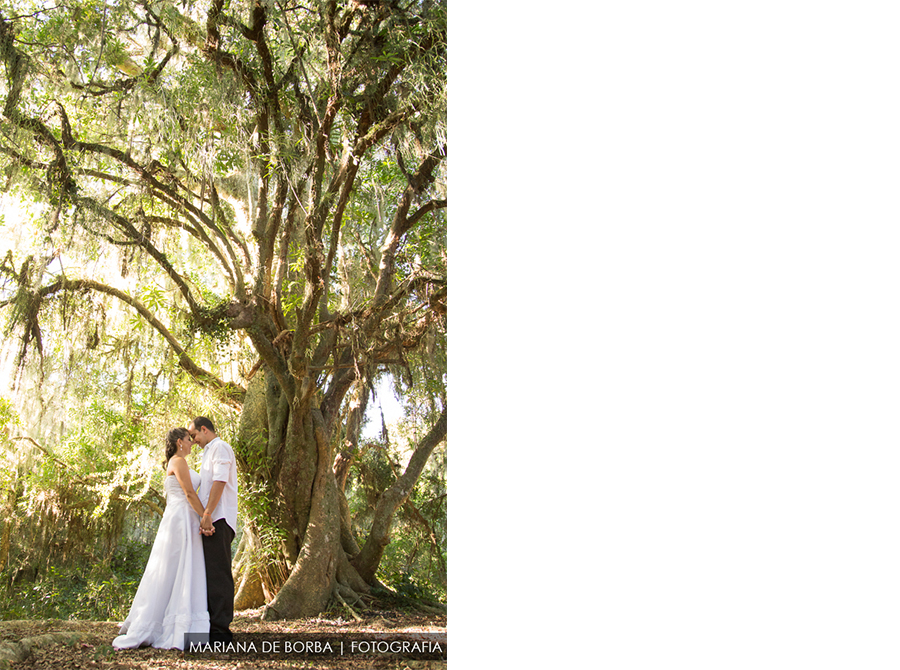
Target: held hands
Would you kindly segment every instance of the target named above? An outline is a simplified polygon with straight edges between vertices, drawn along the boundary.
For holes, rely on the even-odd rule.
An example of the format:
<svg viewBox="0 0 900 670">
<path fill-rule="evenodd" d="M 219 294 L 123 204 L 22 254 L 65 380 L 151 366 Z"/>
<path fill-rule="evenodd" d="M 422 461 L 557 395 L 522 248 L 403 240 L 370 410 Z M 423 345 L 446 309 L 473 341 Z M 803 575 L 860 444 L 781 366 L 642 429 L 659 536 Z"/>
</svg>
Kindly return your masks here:
<svg viewBox="0 0 900 670">
<path fill-rule="evenodd" d="M 215 529 L 212 524 L 210 512 L 204 512 L 200 520 L 200 533 L 206 536 L 211 536 L 215 533 Z"/>
</svg>

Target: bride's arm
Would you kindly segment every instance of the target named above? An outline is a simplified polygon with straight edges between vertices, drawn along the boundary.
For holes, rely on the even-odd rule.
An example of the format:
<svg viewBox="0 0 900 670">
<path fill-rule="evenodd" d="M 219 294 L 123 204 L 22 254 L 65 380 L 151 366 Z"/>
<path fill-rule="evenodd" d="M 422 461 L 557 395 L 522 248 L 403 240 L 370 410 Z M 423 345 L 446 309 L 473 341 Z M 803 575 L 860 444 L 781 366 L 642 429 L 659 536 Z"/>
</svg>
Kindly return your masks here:
<svg viewBox="0 0 900 670">
<path fill-rule="evenodd" d="M 173 464 L 172 469 L 187 498 L 190 505 L 198 515 L 203 515 L 204 509 L 197 493 L 194 489 L 192 485 L 189 468 L 184 458 L 180 456 L 173 456 L 171 460 Z"/>
</svg>

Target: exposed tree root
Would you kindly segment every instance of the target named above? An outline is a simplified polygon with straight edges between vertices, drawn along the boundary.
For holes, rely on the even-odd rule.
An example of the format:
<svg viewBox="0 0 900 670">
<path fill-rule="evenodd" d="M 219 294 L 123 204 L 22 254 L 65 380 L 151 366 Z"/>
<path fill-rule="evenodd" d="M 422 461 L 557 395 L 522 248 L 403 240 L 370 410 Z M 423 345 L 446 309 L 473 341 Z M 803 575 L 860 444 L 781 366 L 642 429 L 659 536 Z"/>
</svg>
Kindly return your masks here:
<svg viewBox="0 0 900 670">
<path fill-rule="evenodd" d="M 358 615 L 350 605 L 344 599 L 341 594 L 340 591 L 341 588 L 339 584 L 334 587 L 333 594 L 338 601 L 347 609 L 353 618 L 357 621 L 362 621 L 362 617 Z"/>
<path fill-rule="evenodd" d="M 366 594 L 370 593 L 370 586 L 366 583 L 353 566 L 345 552 L 340 552 L 338 557 L 337 574 L 337 581 L 357 593 Z"/>
<path fill-rule="evenodd" d="M 276 609 L 270 604 L 266 604 L 260 617 L 261 622 L 262 621 L 270 622 L 275 621 L 282 620 L 286 618 Z"/>
</svg>

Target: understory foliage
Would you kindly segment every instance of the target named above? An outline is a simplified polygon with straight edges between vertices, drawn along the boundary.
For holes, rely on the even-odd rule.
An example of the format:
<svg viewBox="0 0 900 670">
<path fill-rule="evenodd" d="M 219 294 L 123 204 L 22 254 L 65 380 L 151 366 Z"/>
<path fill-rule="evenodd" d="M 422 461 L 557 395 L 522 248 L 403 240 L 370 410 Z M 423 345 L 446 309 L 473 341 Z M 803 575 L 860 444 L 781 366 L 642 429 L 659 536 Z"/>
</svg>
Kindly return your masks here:
<svg viewBox="0 0 900 670">
<path fill-rule="evenodd" d="M 21 528 L 3 561 L 7 571 L 25 568 L 54 582 L 68 565 L 90 565 L 113 576 L 104 594 L 125 594 L 134 582 L 121 553 L 131 540 L 146 546 L 147 530 L 162 509 L 160 448 L 167 429 L 207 414 L 236 449 L 241 487 L 242 527 L 234 564 L 241 602 L 266 606 L 265 617 L 313 616 L 331 602 L 359 608 L 384 587 L 434 600 L 445 600 L 447 254 L 446 3 L 441 0 L 314 0 L 298 5 L 272 0 L 142 0 L 136 3 L 86 0 L 49 4 L 36 0 L 0 0 L 0 238 L 0 310 L 6 319 L 3 365 L 21 424 L 9 430 L 6 528 Z M 405 415 L 399 426 L 372 440 L 362 433 L 374 410 L 372 392 L 383 379 L 392 379 Z"/>
<path fill-rule="evenodd" d="M 434 455 L 432 467 L 423 476 L 416 488 L 398 512 L 394 530 L 394 538 L 386 550 L 379 574 L 380 581 L 405 596 L 431 601 L 446 602 L 447 551 L 445 453 L 441 450 Z M 350 503 L 355 528 L 366 529 L 371 523 L 372 515 L 380 493 L 394 480 L 401 468 L 404 453 L 381 440 L 377 440 L 365 445 L 366 452 L 348 482 Z"/>
<path fill-rule="evenodd" d="M 411 453 L 440 413 L 442 408 L 428 388 L 442 384 L 442 379 L 433 378 L 435 371 L 443 368 L 435 362 L 447 360 L 443 343 L 437 343 L 420 356 L 411 358 L 411 365 L 402 370 L 396 370 L 390 394 L 403 401 L 403 419 L 394 426 L 386 426 L 382 410 L 372 412 L 373 422 L 381 429 L 369 432 L 370 439 L 362 440 L 347 482 L 347 496 L 353 519 L 354 533 L 362 538 L 372 523 L 373 515 L 382 493 L 400 476 L 407 464 Z M 445 603 L 447 594 L 447 462 L 446 447 L 440 445 L 434 452 L 413 490 L 398 510 L 390 544 L 386 547 L 379 574 L 380 581 L 404 596 Z"/>
<path fill-rule="evenodd" d="M 0 475 L 3 485 L 0 513 L 0 617 L 7 619 L 26 618 L 88 618 L 115 619 L 124 616 L 136 591 L 165 502 L 162 492 L 162 451 L 156 425 L 168 420 L 163 406 L 128 417 L 103 405 L 114 398 L 95 396 L 82 415 L 68 417 L 69 428 L 60 440 L 39 441 L 26 433 L 39 434 L 39 430 L 29 431 L 8 400 L 0 398 Z"/>
</svg>

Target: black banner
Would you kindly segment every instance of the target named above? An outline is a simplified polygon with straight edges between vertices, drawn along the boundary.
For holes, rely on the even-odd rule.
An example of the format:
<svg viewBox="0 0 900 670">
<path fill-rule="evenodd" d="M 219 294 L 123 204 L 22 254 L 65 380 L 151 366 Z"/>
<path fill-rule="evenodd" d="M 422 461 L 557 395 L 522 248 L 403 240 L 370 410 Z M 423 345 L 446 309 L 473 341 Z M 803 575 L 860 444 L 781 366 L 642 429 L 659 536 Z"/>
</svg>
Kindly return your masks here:
<svg viewBox="0 0 900 670">
<path fill-rule="evenodd" d="M 235 634 L 232 642 L 209 641 L 209 635 L 190 633 L 184 635 L 184 653 L 186 657 L 262 659 L 281 658 L 383 658 L 401 660 L 447 660 L 447 633 L 384 632 L 380 633 L 348 633 L 344 634 L 326 633 L 242 633 Z"/>
</svg>

